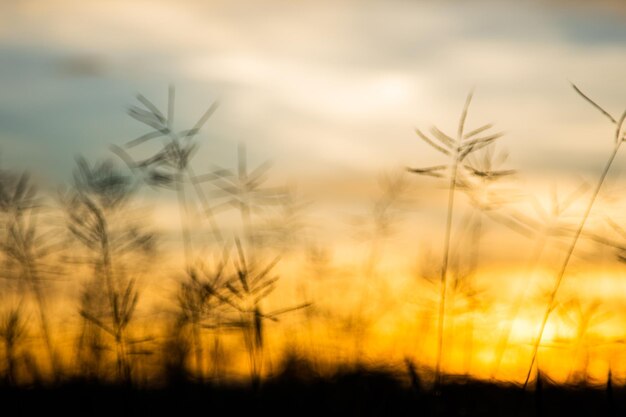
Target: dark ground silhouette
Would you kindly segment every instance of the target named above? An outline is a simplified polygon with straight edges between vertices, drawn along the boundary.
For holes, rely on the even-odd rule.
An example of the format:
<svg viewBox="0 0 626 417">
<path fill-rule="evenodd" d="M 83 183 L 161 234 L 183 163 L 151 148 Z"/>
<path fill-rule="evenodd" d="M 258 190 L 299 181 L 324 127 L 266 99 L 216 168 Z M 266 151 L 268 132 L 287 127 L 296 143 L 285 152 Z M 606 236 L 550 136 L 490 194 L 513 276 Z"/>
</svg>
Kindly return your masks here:
<svg viewBox="0 0 626 417">
<path fill-rule="evenodd" d="M 524 391 L 518 386 L 466 380 L 446 381 L 437 389 L 421 387 L 418 380 L 407 381 L 404 376 L 384 370 L 363 368 L 349 371 L 337 371 L 333 376 L 319 377 L 288 367 L 281 374 L 266 380 L 256 387 L 245 384 L 202 384 L 182 380 L 165 384 L 161 387 L 144 388 L 76 380 L 49 386 L 38 385 L 18 388 L 6 387 L 0 390 L 0 402 L 3 406 L 3 415 L 11 416 L 32 415 L 93 416 L 221 415 L 320 416 L 336 415 L 347 416 L 610 416 L 626 415 L 626 390 L 622 387 L 570 387 L 543 382 L 532 389 Z"/>
</svg>

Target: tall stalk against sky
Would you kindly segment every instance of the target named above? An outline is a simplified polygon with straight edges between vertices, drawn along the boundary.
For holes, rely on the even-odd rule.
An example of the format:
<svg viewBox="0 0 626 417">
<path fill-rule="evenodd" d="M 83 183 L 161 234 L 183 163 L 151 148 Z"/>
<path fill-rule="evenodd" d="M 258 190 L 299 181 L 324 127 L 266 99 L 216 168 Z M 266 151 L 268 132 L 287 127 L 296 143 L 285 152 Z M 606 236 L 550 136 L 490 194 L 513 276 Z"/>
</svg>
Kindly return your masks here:
<svg viewBox="0 0 626 417">
<path fill-rule="evenodd" d="M 464 133 L 467 114 L 474 93 L 470 91 L 463 108 L 457 130 L 456 138 L 452 138 L 435 127 L 431 129 L 433 140 L 416 128 L 417 136 L 439 152 L 447 156 L 449 161 L 448 165 L 439 165 L 426 168 L 408 168 L 409 171 L 417 174 L 445 178 L 443 171 L 449 168 L 448 181 L 448 192 L 446 216 L 446 223 L 444 235 L 442 262 L 440 272 L 440 292 L 438 322 L 437 349 L 435 373 L 436 384 L 440 384 L 441 376 L 441 368 L 444 339 L 446 300 L 451 238 L 455 196 L 459 182 L 459 171 L 464 169 L 463 162 L 468 155 L 489 145 L 502 136 L 501 132 L 485 136 L 478 136 L 491 128 L 491 124 L 484 125 L 466 134 Z"/>
<path fill-rule="evenodd" d="M 214 238 L 218 243 L 223 240 L 221 230 L 217 222 L 212 208 L 209 203 L 208 197 L 197 180 L 191 161 L 197 150 L 199 145 L 194 139 L 204 125 L 217 108 L 218 104 L 214 103 L 210 106 L 191 129 L 180 131 L 174 130 L 174 116 L 175 94 L 174 86 L 170 86 L 168 96 L 167 117 L 156 106 L 142 95 L 136 96 L 144 108 L 132 106 L 128 112 L 131 117 L 153 129 L 153 130 L 127 143 L 125 148 L 132 148 L 154 139 L 161 137 L 165 137 L 165 142 L 162 148 L 150 157 L 140 161 L 135 161 L 124 149 L 114 146 L 112 150 L 133 169 L 143 173 L 148 184 L 168 187 L 176 192 L 179 208 L 183 245 L 186 267 L 188 271 L 193 261 L 193 252 L 191 232 L 189 223 L 190 217 L 190 201 L 186 191 L 186 185 L 191 184 L 205 216 L 209 223 Z"/>
<path fill-rule="evenodd" d="M 548 303 L 542 319 L 539 331 L 534 343 L 531 357 L 531 361 L 524 384 L 524 388 L 527 386 L 536 362 L 537 353 L 549 318 L 554 308 L 554 303 L 568 267 L 570 261 L 582 232 L 599 193 L 622 143 L 626 140 L 626 133 L 622 128 L 626 115 L 626 110 L 618 120 L 583 93 L 576 85 L 572 84 L 573 88 L 580 96 L 603 114 L 615 125 L 614 146 L 595 187 L 588 204 L 574 235 L 563 262 L 558 272 L 554 286 L 549 296 Z"/>
<path fill-rule="evenodd" d="M 146 142 L 161 137 L 166 140 L 160 149 L 148 158 L 138 161 L 134 160 L 125 150 L 119 147 L 113 147 L 113 151 L 133 169 L 142 173 L 147 184 L 168 188 L 176 193 L 179 214 L 186 276 L 190 278 L 195 276 L 194 265 L 194 252 L 191 219 L 191 206 L 195 207 L 195 203 L 187 193 L 188 185 L 192 187 L 202 211 L 210 226 L 213 239 L 218 243 L 222 243 L 223 237 L 207 195 L 198 181 L 191 162 L 199 147 L 195 137 L 218 107 L 217 101 L 208 108 L 191 129 L 180 131 L 174 130 L 175 96 L 175 87 L 170 86 L 168 92 L 167 114 L 165 115 L 150 101 L 140 94 L 136 97 L 143 107 L 133 106 L 127 111 L 131 117 L 149 127 L 153 130 L 127 143 L 124 148 L 133 148 Z M 203 369 L 203 351 L 199 328 L 199 316 L 192 315 L 192 339 L 197 371 L 201 378 Z M 192 287 L 196 284 L 191 281 L 187 283 Z"/>
</svg>

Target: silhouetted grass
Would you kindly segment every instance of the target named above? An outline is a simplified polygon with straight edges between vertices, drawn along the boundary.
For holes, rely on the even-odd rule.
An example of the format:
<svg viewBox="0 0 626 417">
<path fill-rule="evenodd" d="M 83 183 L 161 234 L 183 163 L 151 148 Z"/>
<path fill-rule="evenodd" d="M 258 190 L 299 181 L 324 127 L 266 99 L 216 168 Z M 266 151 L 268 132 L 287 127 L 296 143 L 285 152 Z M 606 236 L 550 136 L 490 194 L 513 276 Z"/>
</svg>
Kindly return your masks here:
<svg viewBox="0 0 626 417">
<path fill-rule="evenodd" d="M 5 367 L 4 371 L 5 379 L 5 383 L 10 386 L 15 385 L 18 380 L 18 368 L 21 361 L 21 351 L 24 340 L 27 334 L 27 330 L 25 321 L 21 307 L 12 308 L 5 312 L 0 319 L 0 339 L 3 345 Z"/>
<path fill-rule="evenodd" d="M 443 256 L 440 277 L 440 295 L 438 321 L 438 335 L 435 377 L 438 382 L 441 376 L 441 367 L 444 339 L 447 289 L 448 285 L 448 270 L 450 262 L 450 251 L 455 197 L 461 175 L 461 169 L 466 167 L 463 162 L 473 153 L 491 144 L 503 135 L 500 133 L 492 134 L 485 136 L 481 136 L 493 126 L 489 123 L 469 132 L 465 132 L 465 125 L 468 111 L 473 95 L 473 91 L 468 95 L 462 111 L 455 138 L 450 137 L 434 126 L 431 130 L 433 140 L 416 128 L 417 136 L 440 153 L 444 154 L 448 159 L 450 165 L 441 165 L 425 168 L 409 168 L 410 172 L 422 175 L 444 178 L 448 181 L 448 197 L 443 246 Z M 445 171 L 449 169 L 449 173 Z"/>
<path fill-rule="evenodd" d="M 4 278 L 16 281 L 19 295 L 23 301 L 28 295 L 34 299 L 37 310 L 41 332 L 47 353 L 51 371 L 53 377 L 60 377 L 62 372 L 61 366 L 58 358 L 48 315 L 48 286 L 45 281 L 47 277 L 46 270 L 44 263 L 46 259 L 55 248 L 57 242 L 50 234 L 43 231 L 40 222 L 40 212 L 42 204 L 42 199 L 27 172 L 17 175 L 3 171 L 0 180 L 0 213 L 2 217 L 2 228 L 4 232 L 0 241 L 0 249 L 3 253 L 6 262 L 2 271 Z"/>
<path fill-rule="evenodd" d="M 61 197 L 66 209 L 68 230 L 87 254 L 85 261 L 92 269 L 92 278 L 83 288 L 81 296 L 80 315 L 84 319 L 79 342 L 79 348 L 84 366 L 89 370 L 98 370 L 101 366 L 103 352 L 108 344 L 106 338 L 111 340 L 115 349 L 117 377 L 125 381 L 130 381 L 132 371 L 131 356 L 142 352 L 135 347 L 138 342 L 129 336 L 129 327 L 134 317 L 139 297 L 136 278 L 131 276 L 130 262 L 137 263 L 141 258 L 125 259 L 130 255 L 150 255 L 154 248 L 154 235 L 126 217 L 136 187 L 132 178 L 122 174 L 110 160 L 91 166 L 84 158 L 77 158 L 77 167 L 74 173 L 74 185 Z"/>
</svg>

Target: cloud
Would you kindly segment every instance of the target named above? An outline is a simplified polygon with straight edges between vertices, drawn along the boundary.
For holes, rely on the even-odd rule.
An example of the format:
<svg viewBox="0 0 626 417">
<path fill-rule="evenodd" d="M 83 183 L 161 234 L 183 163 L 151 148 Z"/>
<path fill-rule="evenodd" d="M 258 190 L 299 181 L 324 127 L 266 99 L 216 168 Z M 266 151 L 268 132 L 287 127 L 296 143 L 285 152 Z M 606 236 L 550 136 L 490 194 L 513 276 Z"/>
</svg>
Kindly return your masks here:
<svg viewBox="0 0 626 417">
<path fill-rule="evenodd" d="M 100 115 L 94 105 L 91 116 L 83 120 L 60 120 L 77 112 L 37 114 L 35 121 L 25 132 L 12 132 L 20 137 L 49 134 L 50 117 L 65 125 L 96 124 L 95 117 L 111 120 L 124 117 L 121 111 L 137 90 L 147 93 L 164 90 L 169 80 L 179 84 L 179 103 L 189 109 L 202 109 L 218 94 L 224 102 L 210 127 L 223 138 L 220 147 L 245 138 L 303 168 L 327 163 L 358 168 L 392 165 L 433 157 L 419 149 L 412 132 L 414 127 L 436 124 L 445 129 L 454 129 L 460 106 L 468 89 L 478 87 L 469 123 L 494 122 L 507 131 L 506 141 L 520 162 L 537 165 L 533 152 L 547 155 L 566 144 L 573 154 L 569 160 L 592 154 L 598 145 L 587 137 L 603 134 L 604 125 L 572 92 L 567 83 L 570 79 L 615 111 L 620 112 L 625 96 L 619 88 L 626 62 L 626 29 L 619 19 L 606 15 L 605 7 L 615 7 L 619 3 L 603 2 L 583 15 L 576 8 L 533 2 L 340 2 L 134 1 L 84 1 L 61 0 L 46 2 L 11 2 L 8 13 L 0 13 L 0 44 L 38 62 L 36 72 L 26 68 L 26 60 L 14 61 L 15 73 L 1 75 L 12 90 L 31 92 L 0 97 L 0 106 L 25 113 L 43 107 L 32 98 L 53 103 L 62 97 L 67 106 L 83 106 L 79 95 L 95 97 L 115 85 L 116 93 L 96 100 L 116 99 L 120 102 L 101 104 L 99 108 L 118 108 L 116 114 Z M 572 165 L 563 159 L 544 163 L 546 169 L 568 168 Z M 81 75 L 74 81 L 58 79 L 59 73 Z M 180 122 L 191 122 L 194 116 L 182 109 Z M 32 94 L 35 84 L 48 94 Z M 73 126 L 71 130 L 83 132 L 88 128 Z M 99 82 L 83 80 L 98 75 Z M 68 146 L 79 139 L 65 139 Z"/>
</svg>

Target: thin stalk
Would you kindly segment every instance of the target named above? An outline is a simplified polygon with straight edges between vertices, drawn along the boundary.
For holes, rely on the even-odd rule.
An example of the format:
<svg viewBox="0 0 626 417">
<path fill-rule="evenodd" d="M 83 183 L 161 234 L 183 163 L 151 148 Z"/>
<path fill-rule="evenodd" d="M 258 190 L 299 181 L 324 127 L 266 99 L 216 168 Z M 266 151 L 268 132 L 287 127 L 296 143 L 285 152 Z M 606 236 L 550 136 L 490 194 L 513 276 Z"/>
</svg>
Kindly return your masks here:
<svg viewBox="0 0 626 417">
<path fill-rule="evenodd" d="M 252 245 L 253 241 L 254 241 L 251 230 L 251 225 L 252 221 L 251 220 L 250 205 L 246 202 L 240 202 L 240 212 L 243 228 L 244 238 L 249 245 Z"/>
<path fill-rule="evenodd" d="M 437 350 L 435 374 L 435 382 L 438 386 L 441 381 L 441 366 L 443 350 L 445 319 L 445 311 L 447 287 L 447 280 L 452 224 L 455 194 L 457 181 L 458 167 L 460 159 L 460 146 L 463 139 L 463 130 L 468 108 L 472 98 L 471 91 L 467 98 L 464 106 L 459 124 L 455 150 L 453 159 L 451 165 L 451 171 L 448 196 L 447 212 L 442 264 L 440 280 L 441 284 L 438 323 L 438 333 Z"/>
<path fill-rule="evenodd" d="M 250 367 L 250 380 L 253 387 L 257 381 L 258 370 L 257 372 L 257 364 L 255 352 L 254 335 L 254 323 L 250 323 L 255 319 L 248 317 L 252 314 L 246 312 L 243 319 L 246 323 L 243 334 L 244 336 L 244 344 L 246 348 L 248 354 L 248 358 Z"/>
<path fill-rule="evenodd" d="M 223 236 L 215 218 L 215 215 L 209 203 L 208 198 L 196 178 L 196 174 L 191 165 L 187 162 L 183 166 L 179 167 L 177 174 L 177 179 L 179 184 L 183 184 L 183 170 L 187 179 L 193 186 L 193 188 L 202 206 L 203 211 L 209 221 L 213 234 L 219 242 L 223 242 Z M 179 135 L 173 131 L 171 126 L 169 136 L 172 142 L 174 142 L 178 149 L 178 145 L 181 140 Z"/>
<path fill-rule="evenodd" d="M 250 205 L 248 200 L 247 178 L 248 180 L 246 145 L 242 142 L 238 146 L 238 175 L 240 184 L 246 188 L 242 190 L 242 194 L 240 197 L 239 205 L 244 237 L 246 243 L 251 244 L 253 243 L 251 229 L 252 223 L 250 209 Z"/>
<path fill-rule="evenodd" d="M 248 355 L 250 367 L 250 378 L 252 387 L 257 389 L 262 375 L 263 359 L 263 346 L 261 337 L 263 332 L 262 323 L 262 315 L 257 304 L 254 308 L 242 312 L 242 320 L 244 323 L 243 334 L 244 342 Z"/>
<path fill-rule="evenodd" d="M 530 378 L 536 361 L 537 354 L 548 320 L 553 309 L 555 300 L 565 275 L 566 271 L 579 239 L 596 199 L 605 180 L 612 164 L 621 146 L 622 140 L 617 140 L 592 195 L 578 228 L 577 229 L 572 242 L 566 254 L 566 256 L 560 269 L 553 289 L 550 295 L 548 305 L 543 317 L 538 335 L 533 346 L 531 362 L 524 384 L 524 390 L 527 386 Z"/>
<path fill-rule="evenodd" d="M 472 280 L 476 277 L 480 262 L 480 246 L 482 237 L 483 221 L 483 210 L 479 208 L 476 212 L 476 217 L 471 232 L 472 252 L 469 264 L 470 275 L 464 279 Z M 469 319 L 466 325 L 465 357 L 464 362 L 465 375 L 468 376 L 471 374 L 472 361 L 473 359 L 475 320 L 474 314 L 476 306 L 473 302 L 471 298 L 469 298 Z M 468 297 L 474 297 L 471 295 Z"/>
<path fill-rule="evenodd" d="M 213 234 L 218 242 L 223 242 L 223 236 L 221 232 L 220 228 L 216 220 L 215 215 L 209 203 L 208 198 L 199 183 L 200 182 L 193 180 L 196 176 L 194 171 L 191 166 L 187 165 L 186 168 L 188 181 L 193 184 L 194 190 L 202 206 L 204 214 L 206 215 L 210 224 Z"/>
<path fill-rule="evenodd" d="M 261 337 L 263 333 L 262 316 L 259 307 L 256 305 L 253 313 L 253 324 L 252 328 L 253 334 L 251 335 L 253 348 L 252 352 L 253 358 L 253 386 L 257 387 L 263 372 L 263 346 Z"/>
<path fill-rule="evenodd" d="M 200 312 L 194 310 L 192 313 L 192 330 L 194 349 L 195 359 L 196 365 L 196 369 L 201 380 L 204 378 L 204 354 L 202 344 L 202 339 L 200 325 Z"/>
<path fill-rule="evenodd" d="M 185 190 L 185 185 L 182 180 L 183 176 L 183 172 L 180 168 L 177 174 L 176 191 L 178 200 L 182 239 L 183 239 L 183 247 L 185 259 L 185 269 L 189 275 L 192 273 L 192 248 L 191 237 L 188 223 L 189 211 Z M 198 375 L 203 379 L 203 352 L 200 331 L 200 320 L 198 312 L 193 311 L 191 316 L 192 336 L 192 343 L 194 346 L 195 365 Z"/>
<path fill-rule="evenodd" d="M 103 215 L 99 213 L 98 214 L 101 232 L 101 241 L 102 259 L 105 284 L 110 306 L 113 314 L 114 324 L 117 325 L 117 303 L 115 299 L 116 289 L 114 283 L 113 276 L 112 263 L 108 235 L 108 227 Z"/>
<path fill-rule="evenodd" d="M 176 190 L 179 207 L 179 212 L 183 242 L 183 246 L 185 259 L 185 268 L 188 273 L 191 272 L 192 250 L 190 233 L 188 224 L 189 214 L 189 209 L 185 193 L 184 178 L 184 171 L 187 166 L 179 161 L 176 173 Z M 167 126 L 173 144 L 176 150 L 180 151 L 179 137 L 173 131 L 175 100 L 175 88 L 171 84 L 168 89 L 168 103 Z"/>
<path fill-rule="evenodd" d="M 38 278 L 35 267 L 29 261 L 26 267 L 29 282 L 37 304 L 41 328 L 49 357 L 51 368 L 55 378 L 59 378 L 59 366 L 51 335 L 50 328 L 46 312 L 46 306 L 45 299 L 37 282 Z"/>
<path fill-rule="evenodd" d="M 192 167 L 188 163 L 183 166 L 189 180 L 193 185 L 195 191 L 204 209 L 204 213 L 208 217 L 213 233 L 220 242 L 222 241 L 222 234 L 215 220 L 215 216 L 209 205 L 206 195 L 198 183 L 191 178 L 195 178 L 195 174 Z M 167 125 L 173 142 L 178 143 L 180 140 L 179 134 L 174 133 L 174 102 L 176 95 L 176 91 L 173 85 L 170 85 L 168 92 L 168 106 Z M 180 195 L 182 192 L 182 200 L 185 207 L 185 216 L 189 215 L 185 199 L 184 188 L 181 193 L 179 188 L 183 178 L 182 171 L 182 166 L 178 171 L 179 187 L 176 188 L 179 195 L 179 202 L 181 199 Z M 187 245 L 186 253 L 191 250 L 191 245 L 189 237 L 189 231 L 183 233 L 188 235 L 182 238 L 187 241 Z M 206 118 L 214 112 L 217 106 L 215 105 L 210 107 L 205 114 Z M 189 267 L 189 260 L 187 257 L 187 267 Z M 207 121 L 203 116 L 201 120 Z"/>
<path fill-rule="evenodd" d="M 188 223 L 189 211 L 184 186 L 182 179 L 183 175 L 182 170 L 179 170 L 177 174 L 176 190 L 179 208 L 179 212 L 184 253 L 185 259 L 185 269 L 188 273 L 191 270 L 192 258 L 191 238 Z"/>
<path fill-rule="evenodd" d="M 117 366 L 118 376 L 123 380 L 128 381 L 130 376 L 126 356 L 124 341 L 124 333 L 118 297 L 119 292 L 113 276 L 113 265 L 109 240 L 108 227 L 104 215 L 98 213 L 102 235 L 101 242 L 103 269 L 106 288 L 111 310 L 114 328 L 117 360 Z"/>
<path fill-rule="evenodd" d="M 458 159 L 456 156 L 452 167 L 452 171 L 449 188 L 446 225 L 442 265 L 440 279 L 441 284 L 438 323 L 438 338 L 436 364 L 436 383 L 439 384 L 440 380 L 441 363 L 443 350 L 444 328 L 445 323 L 444 319 L 447 288 L 447 272 L 449 260 L 449 255 L 453 214 L 454 201 L 458 163 Z"/>
<path fill-rule="evenodd" d="M 126 359 L 126 349 L 124 339 L 123 330 L 119 329 L 117 334 L 115 338 L 116 342 L 117 362 L 118 374 L 122 381 L 126 382 L 130 382 L 130 368 L 127 360 Z"/>
<path fill-rule="evenodd" d="M 211 365 L 212 366 L 211 370 L 212 378 L 218 385 L 222 378 L 221 356 L 222 348 L 221 342 L 218 334 L 213 334 L 212 337 Z"/>
</svg>

